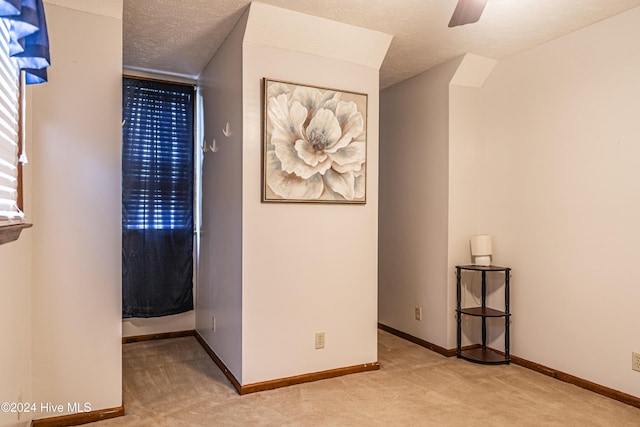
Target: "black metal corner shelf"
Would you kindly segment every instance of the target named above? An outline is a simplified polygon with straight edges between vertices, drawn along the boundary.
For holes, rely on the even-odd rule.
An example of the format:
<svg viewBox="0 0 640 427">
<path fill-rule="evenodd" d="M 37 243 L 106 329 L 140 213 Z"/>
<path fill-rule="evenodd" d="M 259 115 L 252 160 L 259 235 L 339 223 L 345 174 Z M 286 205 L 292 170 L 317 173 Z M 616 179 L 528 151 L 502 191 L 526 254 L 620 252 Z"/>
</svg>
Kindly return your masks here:
<svg viewBox="0 0 640 427">
<path fill-rule="evenodd" d="M 476 363 L 487 364 L 510 364 L 510 359 L 509 349 L 510 341 L 510 332 L 509 327 L 511 314 L 509 310 L 509 297 L 510 273 L 511 269 L 507 267 L 491 266 L 466 265 L 464 266 L 456 266 L 456 277 L 457 299 L 456 315 L 457 319 L 457 349 L 456 353 L 457 357 Z M 480 271 L 482 276 L 482 287 L 481 298 L 482 302 L 480 307 L 461 307 L 461 278 L 463 270 L 474 271 Z M 486 272 L 503 272 L 505 277 L 504 281 L 505 291 L 505 307 L 504 311 L 491 308 L 486 306 Z M 504 354 L 496 351 L 486 346 L 486 318 L 504 318 L 505 322 L 505 349 Z M 481 318 L 482 338 L 481 344 L 476 345 L 462 349 L 462 315 L 472 316 Z"/>
</svg>

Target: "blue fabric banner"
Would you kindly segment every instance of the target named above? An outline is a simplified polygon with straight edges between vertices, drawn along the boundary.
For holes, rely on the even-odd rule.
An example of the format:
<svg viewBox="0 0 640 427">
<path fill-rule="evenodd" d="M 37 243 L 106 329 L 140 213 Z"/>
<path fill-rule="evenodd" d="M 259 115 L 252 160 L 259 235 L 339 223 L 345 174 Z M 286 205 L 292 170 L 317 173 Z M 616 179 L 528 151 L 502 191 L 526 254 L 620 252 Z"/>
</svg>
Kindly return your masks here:
<svg viewBox="0 0 640 427">
<path fill-rule="evenodd" d="M 9 23 L 10 35 L 10 53 L 20 69 L 25 71 L 26 83 L 31 84 L 47 82 L 47 69 L 50 65 L 49 40 L 46 24 L 46 19 L 42 0 L 0 0 L 0 18 L 4 19 Z"/>
</svg>

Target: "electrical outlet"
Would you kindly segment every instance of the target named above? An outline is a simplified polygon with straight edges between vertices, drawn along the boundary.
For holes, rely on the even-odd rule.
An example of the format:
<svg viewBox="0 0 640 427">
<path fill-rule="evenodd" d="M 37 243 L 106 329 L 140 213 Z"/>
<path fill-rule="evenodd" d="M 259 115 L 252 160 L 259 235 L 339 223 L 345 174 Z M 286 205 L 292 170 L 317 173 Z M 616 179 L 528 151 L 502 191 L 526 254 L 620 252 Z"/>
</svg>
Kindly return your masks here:
<svg viewBox="0 0 640 427">
<path fill-rule="evenodd" d="M 315 334 L 315 349 L 321 349 L 325 347 L 325 333 L 323 332 L 319 332 Z"/>
<path fill-rule="evenodd" d="M 640 353 L 632 352 L 632 369 L 636 371 L 640 371 Z"/>
<path fill-rule="evenodd" d="M 415 306 L 414 308 L 415 320 L 420 321 L 422 320 L 422 308 L 418 306 Z"/>
<path fill-rule="evenodd" d="M 212 316 L 211 321 L 211 326 L 212 332 L 215 332 L 216 330 L 216 321 L 215 316 Z"/>
</svg>

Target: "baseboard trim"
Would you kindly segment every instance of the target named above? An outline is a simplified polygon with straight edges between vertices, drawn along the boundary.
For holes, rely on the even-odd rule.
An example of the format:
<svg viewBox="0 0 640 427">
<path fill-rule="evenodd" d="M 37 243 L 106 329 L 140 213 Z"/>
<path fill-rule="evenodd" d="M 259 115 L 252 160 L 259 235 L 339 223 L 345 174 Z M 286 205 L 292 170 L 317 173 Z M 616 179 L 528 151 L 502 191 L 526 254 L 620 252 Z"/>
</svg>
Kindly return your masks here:
<svg viewBox="0 0 640 427">
<path fill-rule="evenodd" d="M 380 368 L 379 362 L 374 362 L 323 371 L 284 378 L 262 382 L 250 384 L 242 387 L 240 394 L 246 394 L 286 387 L 293 385 L 317 381 L 357 373 L 379 370 Z"/>
<path fill-rule="evenodd" d="M 239 382 L 220 358 L 219 358 L 215 352 L 202 337 L 197 331 L 194 331 L 195 337 L 199 343 L 203 348 L 218 367 L 232 384 L 238 393 L 242 395 L 241 391 L 242 387 Z"/>
<path fill-rule="evenodd" d="M 640 408 L 640 398 L 597 384 L 589 381 L 525 359 L 510 354 L 511 363 L 521 366 L 551 377 L 577 386 L 599 394 L 612 399 L 635 407 Z M 451 357 L 456 355 L 456 349 L 446 349 L 380 323 L 378 323 L 379 328 L 392 334 L 443 355 Z M 463 347 L 463 350 L 469 348 L 477 347 L 479 345 Z M 494 349 L 498 353 L 503 354 L 505 353 Z"/>
<path fill-rule="evenodd" d="M 378 362 L 366 363 L 367 364 L 346 367 L 289 377 L 245 385 L 241 385 L 228 368 L 217 355 L 213 350 L 196 330 L 195 337 L 214 362 L 222 371 L 229 380 L 240 395 L 244 395 L 264 391 L 310 382 L 351 374 L 375 370 L 379 370 L 380 366 Z"/>
<path fill-rule="evenodd" d="M 451 357 L 456 355 L 456 349 L 447 349 L 401 331 L 388 326 L 378 322 L 379 329 L 383 330 L 399 337 L 435 352 L 447 357 Z"/>
<path fill-rule="evenodd" d="M 60 427 L 75 426 L 123 416 L 125 412 L 124 406 L 117 407 L 99 410 L 83 413 L 72 414 L 46 418 L 37 419 L 31 420 L 31 427 Z"/>
<path fill-rule="evenodd" d="M 122 343 L 125 344 L 153 340 L 167 339 L 193 336 L 197 335 L 195 330 L 184 330 L 186 331 L 181 331 L 161 333 L 152 334 L 135 336 L 123 337 L 122 339 Z"/>
<path fill-rule="evenodd" d="M 632 406 L 640 408 L 640 398 L 592 382 L 557 370 L 516 356 L 510 355 L 511 361 L 513 363 L 551 377 L 577 386 Z"/>
</svg>

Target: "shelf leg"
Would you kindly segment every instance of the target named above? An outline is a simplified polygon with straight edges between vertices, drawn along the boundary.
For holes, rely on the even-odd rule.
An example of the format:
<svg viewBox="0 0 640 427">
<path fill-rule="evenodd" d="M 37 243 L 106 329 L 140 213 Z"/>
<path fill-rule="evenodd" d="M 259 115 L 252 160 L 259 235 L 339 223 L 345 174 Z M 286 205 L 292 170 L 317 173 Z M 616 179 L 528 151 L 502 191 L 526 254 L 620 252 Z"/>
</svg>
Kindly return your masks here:
<svg viewBox="0 0 640 427">
<path fill-rule="evenodd" d="M 482 270 L 482 308 L 485 309 L 486 307 L 486 271 Z M 482 349 L 485 350 L 486 348 L 486 319 L 483 315 L 482 318 Z"/>
<path fill-rule="evenodd" d="M 505 317 L 505 358 L 508 362 L 510 359 L 510 308 L 509 304 L 510 298 L 510 270 L 511 269 L 507 268 L 504 274 L 505 274 L 505 313 L 507 314 Z"/>
<path fill-rule="evenodd" d="M 462 315 L 460 311 L 461 309 L 461 269 L 456 267 L 456 277 L 457 299 L 457 308 L 456 312 L 457 324 L 457 348 L 456 353 L 459 358 L 461 355 L 461 317 Z"/>
</svg>

